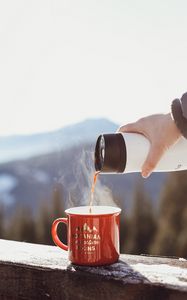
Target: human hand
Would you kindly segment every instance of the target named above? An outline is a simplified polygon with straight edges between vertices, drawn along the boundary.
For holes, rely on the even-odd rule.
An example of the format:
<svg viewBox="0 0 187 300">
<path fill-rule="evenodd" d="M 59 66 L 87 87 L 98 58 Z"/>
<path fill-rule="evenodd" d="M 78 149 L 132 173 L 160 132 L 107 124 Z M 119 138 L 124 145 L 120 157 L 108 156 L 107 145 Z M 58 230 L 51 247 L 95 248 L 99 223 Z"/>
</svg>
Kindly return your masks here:
<svg viewBox="0 0 187 300">
<path fill-rule="evenodd" d="M 175 123 L 172 118 L 170 113 L 166 114 L 157 114 L 148 116 L 140 119 L 134 123 L 130 123 L 120 127 L 117 132 L 131 132 L 140 133 L 144 135 L 150 142 L 150 149 L 146 159 L 142 167 L 142 176 L 145 178 L 149 176 L 154 169 L 161 158 L 166 151 L 180 138 L 181 134 Z"/>
</svg>

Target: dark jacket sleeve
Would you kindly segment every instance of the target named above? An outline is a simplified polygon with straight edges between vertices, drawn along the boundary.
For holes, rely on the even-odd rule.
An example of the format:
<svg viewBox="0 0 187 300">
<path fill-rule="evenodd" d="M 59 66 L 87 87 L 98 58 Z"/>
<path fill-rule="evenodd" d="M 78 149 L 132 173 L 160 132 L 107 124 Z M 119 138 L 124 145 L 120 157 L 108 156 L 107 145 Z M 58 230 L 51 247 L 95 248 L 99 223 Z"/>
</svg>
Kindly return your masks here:
<svg viewBox="0 0 187 300">
<path fill-rule="evenodd" d="M 187 138 L 187 93 L 186 93 L 180 98 L 182 99 L 177 99 L 173 100 L 171 107 L 171 111 L 173 116 L 173 118 L 177 126 L 184 137 Z"/>
</svg>

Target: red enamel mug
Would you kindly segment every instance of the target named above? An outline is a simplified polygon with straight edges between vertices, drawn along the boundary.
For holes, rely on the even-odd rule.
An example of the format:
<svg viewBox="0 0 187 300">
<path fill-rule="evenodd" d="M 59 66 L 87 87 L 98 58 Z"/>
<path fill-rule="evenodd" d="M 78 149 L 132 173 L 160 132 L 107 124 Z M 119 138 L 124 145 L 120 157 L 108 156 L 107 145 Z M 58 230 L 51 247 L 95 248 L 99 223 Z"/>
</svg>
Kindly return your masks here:
<svg viewBox="0 0 187 300">
<path fill-rule="evenodd" d="M 119 259 L 119 218 L 121 211 L 121 209 L 117 207 L 105 206 L 92 206 L 90 211 L 90 206 L 83 206 L 81 207 L 75 207 L 65 210 L 68 218 L 61 218 L 57 219 L 53 222 L 51 231 L 53 240 L 56 245 L 68 252 L 70 261 L 75 264 L 80 265 L 87 265 L 94 266 L 105 265 L 114 263 Z M 65 223 L 67 226 L 67 235 L 68 245 L 65 245 L 59 238 L 57 234 L 57 228 L 60 223 Z"/>
</svg>

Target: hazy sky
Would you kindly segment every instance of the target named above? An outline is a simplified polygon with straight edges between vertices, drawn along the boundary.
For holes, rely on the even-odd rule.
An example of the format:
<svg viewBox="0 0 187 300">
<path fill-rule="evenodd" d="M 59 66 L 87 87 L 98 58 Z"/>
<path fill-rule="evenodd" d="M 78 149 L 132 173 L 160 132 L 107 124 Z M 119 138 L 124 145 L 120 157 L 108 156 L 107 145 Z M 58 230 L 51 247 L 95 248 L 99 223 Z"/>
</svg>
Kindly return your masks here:
<svg viewBox="0 0 187 300">
<path fill-rule="evenodd" d="M 187 2 L 179 0 L 159 0 L 155 1 L 145 0 L 115 0 L 111 1 L 71 0 L 63 1 L 31 0 L 33 1 L 7 0 L 0 3 L 0 135 L 19 133 L 29 133 L 38 131 L 49 130 L 89 118 L 106 117 L 120 124 L 135 120 L 143 115 L 156 112 L 165 112 L 169 110 L 171 101 L 187 90 Z"/>
</svg>

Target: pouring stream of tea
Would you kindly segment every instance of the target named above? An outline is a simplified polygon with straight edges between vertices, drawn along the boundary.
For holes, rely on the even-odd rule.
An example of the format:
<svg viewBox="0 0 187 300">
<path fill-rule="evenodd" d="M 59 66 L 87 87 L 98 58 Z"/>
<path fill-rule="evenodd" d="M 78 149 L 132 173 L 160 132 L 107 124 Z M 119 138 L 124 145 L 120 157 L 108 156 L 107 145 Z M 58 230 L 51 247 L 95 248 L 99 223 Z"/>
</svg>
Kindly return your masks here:
<svg viewBox="0 0 187 300">
<path fill-rule="evenodd" d="M 98 171 L 94 173 L 93 182 L 92 181 L 91 192 L 90 198 L 89 209 L 89 213 L 92 213 L 92 208 L 94 196 L 94 192 L 97 179 L 98 175 L 99 175 L 99 171 Z"/>
</svg>

